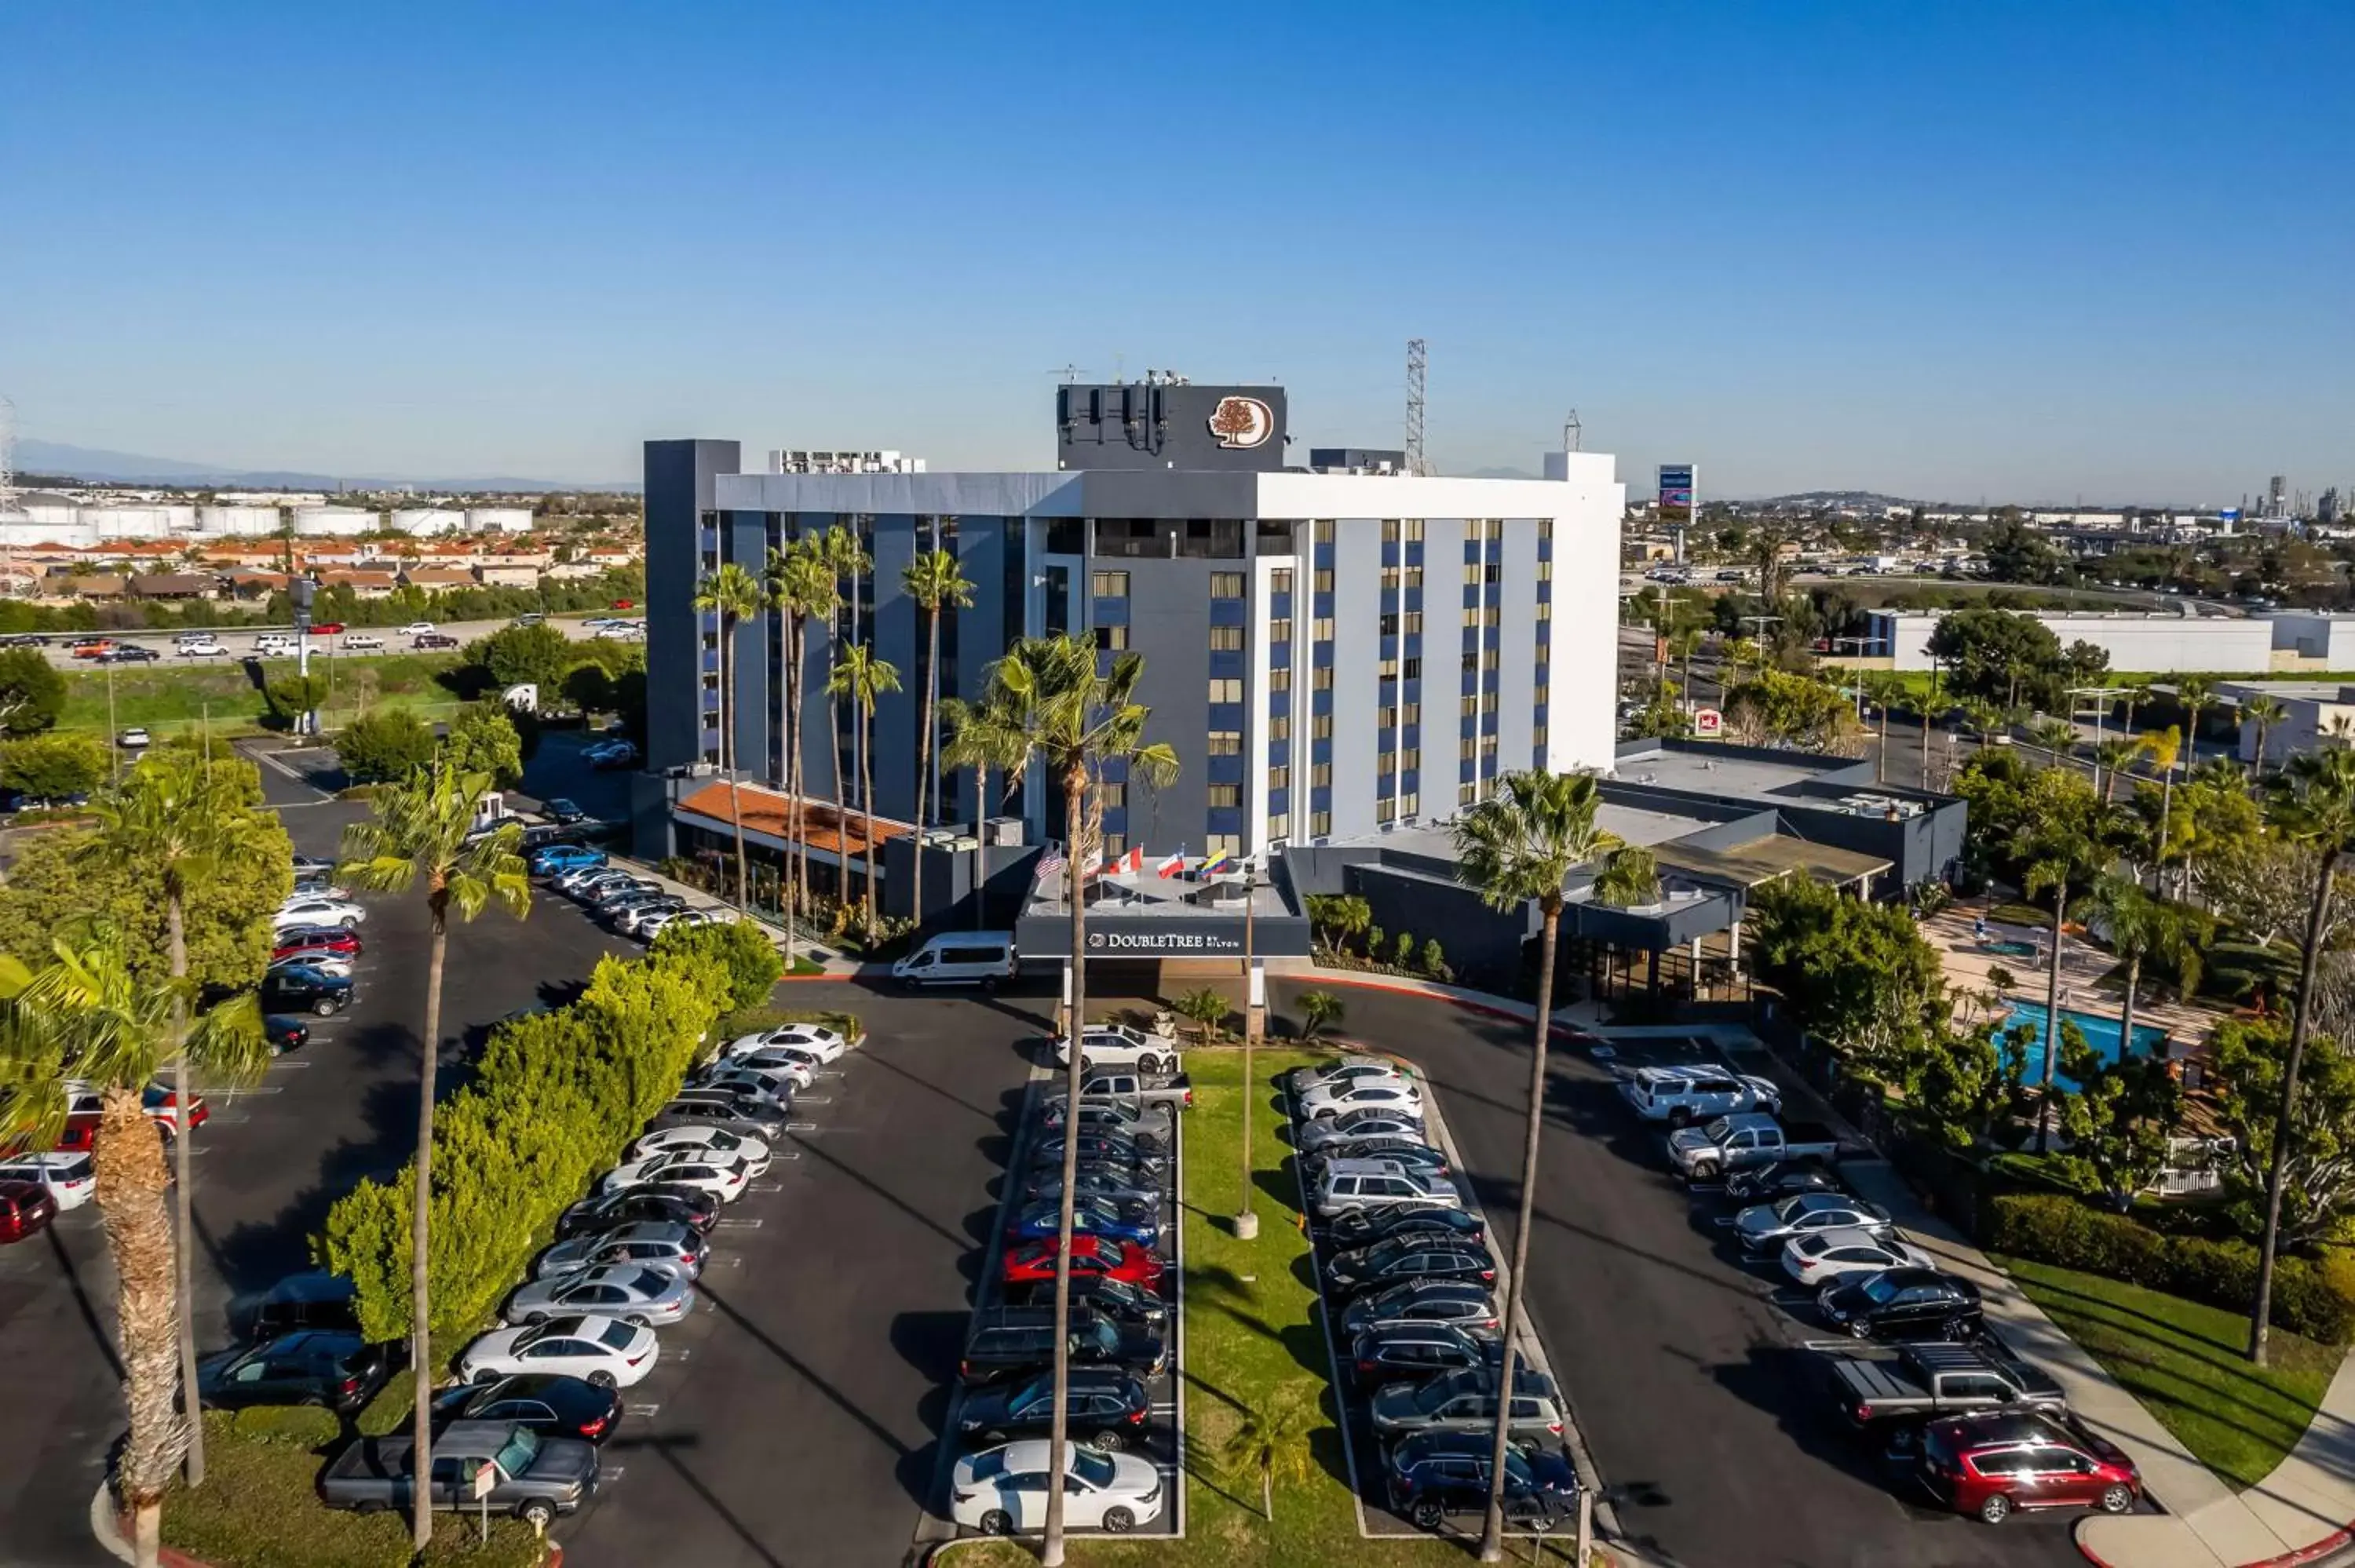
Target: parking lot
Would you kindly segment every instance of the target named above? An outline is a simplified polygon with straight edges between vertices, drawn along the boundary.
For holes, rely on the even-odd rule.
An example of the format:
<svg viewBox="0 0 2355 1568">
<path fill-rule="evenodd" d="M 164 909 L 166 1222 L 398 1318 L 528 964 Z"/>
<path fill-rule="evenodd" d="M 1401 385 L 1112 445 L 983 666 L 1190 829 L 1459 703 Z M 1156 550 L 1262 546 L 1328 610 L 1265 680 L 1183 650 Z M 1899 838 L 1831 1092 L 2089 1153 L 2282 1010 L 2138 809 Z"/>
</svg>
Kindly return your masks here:
<svg viewBox="0 0 2355 1568">
<path fill-rule="evenodd" d="M 1533 1316 L 1625 1534 L 1657 1557 L 1694 1568 L 1859 1568 L 1895 1563 L 1948 1568 L 2078 1564 L 2067 1515 L 2018 1518 L 1997 1530 L 1915 1504 L 1898 1489 L 1826 1403 L 1816 1353 L 1805 1347 L 1824 1332 L 1777 1303 L 1783 1280 L 1771 1263 L 1748 1263 L 1715 1219 L 1731 1211 L 1687 1192 L 1667 1168 L 1657 1130 L 1640 1122 L 1616 1095 L 1610 1067 L 1572 1048 L 1557 1047 L 1527 1290 Z M 1508 1255 L 1518 1182 L 1529 1026 L 1420 999 L 1352 988 L 1344 1032 L 1419 1060 L 1433 1087 L 1500 1255 Z"/>
</svg>

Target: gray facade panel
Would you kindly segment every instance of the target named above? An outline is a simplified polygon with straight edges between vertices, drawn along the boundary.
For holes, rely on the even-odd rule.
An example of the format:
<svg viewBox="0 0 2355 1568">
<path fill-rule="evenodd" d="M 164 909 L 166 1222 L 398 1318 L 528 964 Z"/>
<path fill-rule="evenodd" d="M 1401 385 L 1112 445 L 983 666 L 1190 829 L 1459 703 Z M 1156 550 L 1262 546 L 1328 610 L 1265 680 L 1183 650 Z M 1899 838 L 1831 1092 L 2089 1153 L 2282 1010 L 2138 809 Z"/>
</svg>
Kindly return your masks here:
<svg viewBox="0 0 2355 1568">
<path fill-rule="evenodd" d="M 1208 762 L 1204 736 L 1209 732 L 1209 577 L 1213 570 L 1241 571 L 1246 563 L 1187 558 L 1173 560 L 1102 558 L 1090 563 L 1094 568 L 1127 571 L 1130 577 L 1129 649 L 1143 655 L 1144 668 L 1137 697 L 1151 708 L 1146 740 L 1167 742 L 1178 751 L 1182 766 L 1176 780 L 1152 792 L 1132 784 L 1127 794 L 1127 841 L 1156 856 L 1183 847 L 1189 855 L 1203 853 L 1208 820 Z"/>
<path fill-rule="evenodd" d="M 1331 748 L 1332 834 L 1338 836 L 1362 834 L 1375 830 L 1379 738 L 1381 545 L 1380 522 L 1372 519 L 1337 520 L 1334 546 L 1334 675 Z"/>
<path fill-rule="evenodd" d="M 1078 516 L 1082 477 L 1077 473 L 986 473 L 816 475 L 725 474 L 718 482 L 719 505 L 783 513 L 1020 515 Z M 737 450 L 737 443 L 706 443 Z"/>
<path fill-rule="evenodd" d="M 917 538 L 917 518 L 908 514 L 885 514 L 875 517 L 871 551 L 875 566 L 868 590 L 873 597 L 873 652 L 897 671 L 901 690 L 879 696 L 873 723 L 870 765 L 878 812 L 903 821 L 913 820 L 922 711 L 923 612 L 904 590 L 902 574 L 924 543 Z"/>
<path fill-rule="evenodd" d="M 1498 685 L 1498 775 L 1531 767 L 1532 759 L 1536 648 L 1535 621 L 1539 524 L 1529 520 L 1506 520 L 1503 531 L 1500 579 L 1497 590 L 1500 606 Z"/>
<path fill-rule="evenodd" d="M 660 769 L 698 760 L 699 662 L 700 637 L 691 600 L 701 571 L 699 516 L 713 506 L 718 476 L 731 472 L 741 461 L 741 443 L 728 440 L 669 440 L 644 443 L 648 641 L 648 767 Z"/>
<path fill-rule="evenodd" d="M 1421 793 L 1422 814 L 1428 821 L 1449 815 L 1459 809 L 1459 786 L 1463 779 L 1460 743 L 1462 736 L 1461 708 L 1465 687 L 1461 664 L 1463 633 L 1468 613 L 1462 605 L 1465 576 L 1463 556 L 1466 529 L 1463 519 L 1434 518 L 1425 520 L 1423 596 L 1423 659 Z"/>
<path fill-rule="evenodd" d="M 731 761 L 741 772 L 757 778 L 767 776 L 773 726 L 783 695 L 771 690 L 769 641 L 773 635 L 773 616 L 765 613 L 740 620 L 729 641 L 730 684 L 726 719 L 733 734 Z M 722 560 L 740 565 L 758 581 L 764 567 L 768 544 L 766 514 L 731 512 L 721 514 Z"/>
</svg>

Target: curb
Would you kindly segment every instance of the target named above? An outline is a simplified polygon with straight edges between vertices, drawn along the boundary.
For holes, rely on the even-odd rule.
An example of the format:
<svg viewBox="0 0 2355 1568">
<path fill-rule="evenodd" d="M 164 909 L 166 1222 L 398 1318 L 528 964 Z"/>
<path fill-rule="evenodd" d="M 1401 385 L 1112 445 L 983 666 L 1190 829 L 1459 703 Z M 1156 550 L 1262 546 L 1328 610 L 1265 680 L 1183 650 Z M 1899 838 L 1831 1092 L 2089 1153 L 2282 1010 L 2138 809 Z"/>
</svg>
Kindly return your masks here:
<svg viewBox="0 0 2355 1568">
<path fill-rule="evenodd" d="M 2332 1558 L 2355 1544 L 2355 1521 L 2340 1527 L 2316 1542 L 2277 1555 L 2237 1565 L 2232 1568 L 2307 1568 Z M 2101 1516 L 2090 1516 L 2072 1530 L 2072 1542 L 2078 1552 L 2096 1568 L 2128 1568 L 2126 1564 L 2115 1563 L 2096 1554 L 2082 1539 L 2083 1526 Z"/>
</svg>

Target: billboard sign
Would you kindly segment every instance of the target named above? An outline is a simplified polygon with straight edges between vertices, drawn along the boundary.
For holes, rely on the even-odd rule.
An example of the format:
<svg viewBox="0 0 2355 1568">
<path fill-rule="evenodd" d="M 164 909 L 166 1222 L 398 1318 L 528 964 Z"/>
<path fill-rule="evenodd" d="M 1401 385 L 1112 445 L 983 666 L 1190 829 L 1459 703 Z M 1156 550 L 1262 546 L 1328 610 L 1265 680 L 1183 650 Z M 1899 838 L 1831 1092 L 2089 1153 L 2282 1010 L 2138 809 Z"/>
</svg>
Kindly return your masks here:
<svg viewBox="0 0 2355 1568">
<path fill-rule="evenodd" d="M 1695 468 L 1691 463 L 1660 465 L 1657 470 L 1657 504 L 1660 521 L 1670 525 L 1681 526 L 1689 524 L 1694 515 L 1695 501 Z"/>
</svg>

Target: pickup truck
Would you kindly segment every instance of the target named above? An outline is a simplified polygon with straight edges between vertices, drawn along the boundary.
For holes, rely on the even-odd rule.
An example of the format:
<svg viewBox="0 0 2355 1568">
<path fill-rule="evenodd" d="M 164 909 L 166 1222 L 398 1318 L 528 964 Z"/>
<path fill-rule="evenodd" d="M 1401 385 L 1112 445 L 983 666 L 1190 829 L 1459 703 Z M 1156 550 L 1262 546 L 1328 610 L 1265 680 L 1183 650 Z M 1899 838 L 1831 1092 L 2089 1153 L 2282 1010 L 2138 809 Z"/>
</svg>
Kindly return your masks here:
<svg viewBox="0 0 2355 1568">
<path fill-rule="evenodd" d="M 452 1423 L 433 1442 L 429 1489 L 434 1509 L 481 1508 L 513 1514 L 543 1529 L 558 1516 L 576 1511 L 596 1490 L 598 1449 L 586 1441 L 544 1436 L 517 1422 L 461 1421 Z M 355 1440 L 322 1474 L 316 1485 L 326 1505 L 369 1511 L 409 1509 L 413 1494 L 413 1440 L 406 1436 Z M 486 1466 L 496 1474 L 485 1499 L 476 1491 L 478 1473 Z"/>
<path fill-rule="evenodd" d="M 1084 1076 L 1081 1088 L 1082 1102 L 1101 1101 L 1135 1105 L 1167 1104 L 1181 1110 L 1193 1106 L 1193 1089 L 1188 1076 L 1182 1072 L 1171 1075 L 1146 1075 L 1131 1071 L 1098 1071 Z M 1048 1099 L 1059 1099 L 1064 1097 L 1063 1086 L 1058 1081 L 1046 1091 Z"/>
<path fill-rule="evenodd" d="M 1669 1159 L 1678 1172 L 1689 1182 L 1713 1181 L 1729 1171 L 1776 1163 L 1815 1161 L 1835 1163 L 1841 1150 L 1837 1136 L 1822 1126 L 1802 1123 L 1780 1124 L 1773 1115 L 1763 1112 L 1745 1112 L 1721 1117 L 1700 1127 L 1684 1128 L 1671 1134 L 1668 1141 Z"/>
<path fill-rule="evenodd" d="M 2000 1410 L 2065 1414 L 2067 1397 L 2059 1384 L 2043 1372 L 1990 1345 L 1924 1344 L 1905 1346 L 1893 1359 L 1843 1354 L 1828 1357 L 1833 1398 L 1850 1424 L 1859 1428 L 1910 1428 L 1937 1418 Z"/>
</svg>

